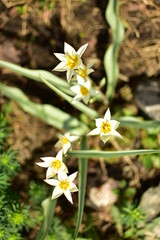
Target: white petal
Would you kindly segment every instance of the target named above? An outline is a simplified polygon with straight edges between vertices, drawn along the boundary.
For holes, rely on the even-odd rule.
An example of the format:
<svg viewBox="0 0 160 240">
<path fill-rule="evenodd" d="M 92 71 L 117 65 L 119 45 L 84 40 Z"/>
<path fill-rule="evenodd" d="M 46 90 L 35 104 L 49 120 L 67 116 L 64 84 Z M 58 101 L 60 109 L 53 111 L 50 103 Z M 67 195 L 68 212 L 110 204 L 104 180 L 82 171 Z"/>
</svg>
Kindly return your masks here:
<svg viewBox="0 0 160 240">
<path fill-rule="evenodd" d="M 103 118 L 98 118 L 94 120 L 96 121 L 96 127 L 100 128 L 104 120 Z"/>
<path fill-rule="evenodd" d="M 69 191 L 64 191 L 64 194 L 65 196 L 68 200 L 69 201 L 73 204 L 73 202 L 71 194 Z"/>
<path fill-rule="evenodd" d="M 63 135 L 69 139 L 70 135 L 70 132 L 69 134 L 68 132 Z"/>
<path fill-rule="evenodd" d="M 88 104 L 90 97 L 89 93 L 87 96 L 83 97 L 83 102 L 86 104 Z"/>
<path fill-rule="evenodd" d="M 57 147 L 61 147 L 62 145 L 61 141 L 60 140 L 53 146 Z"/>
<path fill-rule="evenodd" d="M 91 87 L 91 85 L 90 81 L 87 81 L 84 85 L 89 91 Z"/>
<path fill-rule="evenodd" d="M 70 182 L 72 182 L 76 177 L 78 172 L 76 172 L 72 174 L 68 177 Z"/>
<path fill-rule="evenodd" d="M 62 164 L 62 169 L 58 172 L 62 171 L 66 173 L 68 173 L 68 169 L 66 165 L 63 163 Z"/>
<path fill-rule="evenodd" d="M 44 181 L 48 184 L 54 186 L 58 186 L 59 185 L 59 181 L 55 179 L 45 179 Z"/>
<path fill-rule="evenodd" d="M 56 175 L 56 171 L 54 171 L 53 167 L 49 167 L 46 172 L 46 179 L 53 177 Z"/>
<path fill-rule="evenodd" d="M 66 59 L 64 54 L 58 53 L 54 53 L 55 56 L 61 61 L 65 61 Z"/>
<path fill-rule="evenodd" d="M 71 145 L 69 141 L 67 144 L 63 145 L 63 153 L 66 154 L 71 147 Z"/>
<path fill-rule="evenodd" d="M 74 86 L 73 86 L 69 89 L 72 89 L 70 90 L 77 94 L 80 92 L 80 86 L 78 85 Z"/>
<path fill-rule="evenodd" d="M 81 94 L 77 94 L 73 99 L 72 103 L 73 103 L 82 99 L 82 95 Z"/>
<path fill-rule="evenodd" d="M 42 157 L 39 159 L 41 159 L 49 164 L 56 158 L 52 157 Z"/>
<path fill-rule="evenodd" d="M 87 63 L 87 68 L 90 69 L 95 63 L 95 61 L 90 62 L 88 65 Z M 94 71 L 93 68 L 92 70 Z"/>
<path fill-rule="evenodd" d="M 111 133 L 112 136 L 120 138 L 124 138 L 115 130 L 112 130 Z"/>
<path fill-rule="evenodd" d="M 90 132 L 86 135 L 96 135 L 100 134 L 100 128 L 96 128 L 94 129 Z"/>
<path fill-rule="evenodd" d="M 38 166 L 46 168 L 50 165 L 46 162 L 39 162 L 35 164 L 39 165 Z"/>
<path fill-rule="evenodd" d="M 72 69 L 68 69 L 66 75 L 66 76 L 68 83 L 70 83 L 73 73 L 74 70 Z"/>
<path fill-rule="evenodd" d="M 59 187 L 55 187 L 55 188 L 52 194 L 52 199 L 53 199 L 57 198 L 63 194 L 63 192 Z"/>
<path fill-rule="evenodd" d="M 63 153 L 61 149 L 57 154 L 55 159 L 57 159 L 61 161 L 62 161 L 63 157 Z"/>
<path fill-rule="evenodd" d="M 69 55 L 72 55 L 74 53 L 75 55 L 76 52 L 74 48 L 70 45 L 65 42 L 64 45 L 64 51 L 65 53 L 69 53 Z"/>
<path fill-rule="evenodd" d="M 84 45 L 78 49 L 77 54 L 81 57 L 84 52 L 86 49 L 88 45 L 88 43 Z"/>
<path fill-rule="evenodd" d="M 58 179 L 61 181 L 67 179 L 68 177 L 66 173 L 62 171 L 59 171 L 58 174 Z"/>
<path fill-rule="evenodd" d="M 117 129 L 120 123 L 121 122 L 119 122 L 115 120 L 110 120 L 109 123 L 110 123 L 112 128 L 115 129 Z"/>
<path fill-rule="evenodd" d="M 79 85 L 84 85 L 85 83 L 84 79 L 80 76 L 78 74 L 77 76 L 77 80 Z"/>
<path fill-rule="evenodd" d="M 58 137 L 59 139 L 63 137 L 64 136 L 60 133 L 58 133 Z"/>
<path fill-rule="evenodd" d="M 70 185 L 68 189 L 70 192 L 77 192 L 78 190 L 77 186 L 73 183 L 70 183 Z"/>
<path fill-rule="evenodd" d="M 109 141 L 110 136 L 111 135 L 100 135 L 101 140 L 105 143 L 108 139 Z"/>
<path fill-rule="evenodd" d="M 59 72 L 63 71 L 62 72 L 67 70 L 66 63 L 67 62 L 61 62 L 52 70 L 55 71 L 61 71 Z"/>
<path fill-rule="evenodd" d="M 93 72 L 95 71 L 91 68 L 89 68 L 88 70 L 87 68 L 87 73 L 88 75 Z"/>
<path fill-rule="evenodd" d="M 79 139 L 79 137 L 77 136 L 70 136 L 69 139 L 70 142 L 73 142 Z"/>
<path fill-rule="evenodd" d="M 110 110 L 109 107 L 104 116 L 104 120 L 106 121 L 110 121 L 111 117 Z"/>
</svg>

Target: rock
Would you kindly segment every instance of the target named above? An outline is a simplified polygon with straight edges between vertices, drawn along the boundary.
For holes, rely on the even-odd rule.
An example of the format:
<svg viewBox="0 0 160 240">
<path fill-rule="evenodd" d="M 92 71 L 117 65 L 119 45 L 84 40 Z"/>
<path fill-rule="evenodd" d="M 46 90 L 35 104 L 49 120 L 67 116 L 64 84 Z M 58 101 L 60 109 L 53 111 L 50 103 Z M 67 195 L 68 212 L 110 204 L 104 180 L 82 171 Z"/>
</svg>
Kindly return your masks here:
<svg viewBox="0 0 160 240">
<path fill-rule="evenodd" d="M 116 201 L 118 196 L 113 192 L 113 189 L 116 189 L 119 185 L 119 183 L 113 179 L 109 179 L 108 181 L 99 187 L 92 187 L 89 193 L 89 198 L 92 203 L 98 208 L 111 207 Z"/>
<path fill-rule="evenodd" d="M 160 79 L 150 79 L 150 81 L 147 81 L 140 84 L 138 86 L 135 93 L 135 101 L 137 105 L 144 114 L 151 118 L 155 120 L 159 120 L 160 118 Z"/>
<path fill-rule="evenodd" d="M 147 221 L 149 221 L 156 217 L 160 212 L 160 186 L 156 186 L 158 187 L 152 187 L 147 190 L 142 196 L 140 202 L 140 206 L 143 210 L 144 208 L 145 214 L 146 212 Z"/>
</svg>

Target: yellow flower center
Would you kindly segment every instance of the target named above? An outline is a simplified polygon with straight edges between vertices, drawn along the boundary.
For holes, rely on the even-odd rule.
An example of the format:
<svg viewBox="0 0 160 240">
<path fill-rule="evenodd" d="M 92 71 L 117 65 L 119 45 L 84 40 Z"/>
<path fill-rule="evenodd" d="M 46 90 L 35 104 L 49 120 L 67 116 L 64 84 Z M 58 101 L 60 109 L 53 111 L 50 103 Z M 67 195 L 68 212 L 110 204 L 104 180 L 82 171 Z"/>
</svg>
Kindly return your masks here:
<svg viewBox="0 0 160 240">
<path fill-rule="evenodd" d="M 62 164 L 63 163 L 59 160 L 57 159 L 55 160 L 51 163 L 53 170 L 57 170 L 57 172 L 60 168 L 61 170 Z"/>
<path fill-rule="evenodd" d="M 70 184 L 68 180 L 63 180 L 65 181 L 60 181 L 59 186 L 61 189 L 66 190 L 69 188 Z"/>
<path fill-rule="evenodd" d="M 78 68 L 80 69 L 76 70 L 77 74 L 81 76 L 81 77 L 85 79 L 87 76 L 87 70 L 84 66 L 83 68 Z"/>
<path fill-rule="evenodd" d="M 103 122 L 100 129 L 101 129 L 101 133 L 102 132 L 105 134 L 109 133 L 111 130 L 111 125 L 112 124 L 108 123 L 108 121 L 104 122 Z"/>
<path fill-rule="evenodd" d="M 87 96 L 89 92 L 89 91 L 86 87 L 82 86 L 81 85 L 80 91 L 82 95 L 83 96 Z"/>
<path fill-rule="evenodd" d="M 65 56 L 67 60 L 67 65 L 66 63 L 67 67 L 68 67 L 72 69 L 73 69 L 77 66 L 79 62 L 79 58 L 78 55 L 71 54 L 73 55 L 66 54 Z"/>
<path fill-rule="evenodd" d="M 60 140 L 62 144 L 63 145 L 67 144 L 69 141 L 67 137 L 64 137 L 60 138 Z"/>
</svg>

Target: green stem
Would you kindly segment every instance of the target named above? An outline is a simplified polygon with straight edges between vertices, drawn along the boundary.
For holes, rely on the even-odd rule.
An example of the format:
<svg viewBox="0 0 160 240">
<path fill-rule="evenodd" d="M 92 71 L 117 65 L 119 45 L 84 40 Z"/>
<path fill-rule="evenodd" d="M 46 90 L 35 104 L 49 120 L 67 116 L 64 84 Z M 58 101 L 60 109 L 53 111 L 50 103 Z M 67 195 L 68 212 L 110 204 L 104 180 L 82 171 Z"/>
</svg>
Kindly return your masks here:
<svg viewBox="0 0 160 240">
<path fill-rule="evenodd" d="M 76 228 L 75 232 L 74 239 L 75 240 L 77 237 L 82 220 L 84 208 L 85 196 L 86 189 L 87 175 L 88 159 L 86 158 L 79 158 L 79 186 L 78 203 L 78 214 Z M 86 138 L 87 137 L 83 137 L 82 140 L 81 144 L 81 148 L 82 150 L 87 149 Z"/>
</svg>

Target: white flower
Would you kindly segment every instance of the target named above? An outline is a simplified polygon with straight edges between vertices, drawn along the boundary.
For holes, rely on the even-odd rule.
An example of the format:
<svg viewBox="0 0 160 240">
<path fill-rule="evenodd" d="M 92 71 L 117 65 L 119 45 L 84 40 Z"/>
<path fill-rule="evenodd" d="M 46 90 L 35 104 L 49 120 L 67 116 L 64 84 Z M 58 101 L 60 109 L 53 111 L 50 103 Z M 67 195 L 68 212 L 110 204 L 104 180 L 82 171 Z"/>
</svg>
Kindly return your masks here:
<svg viewBox="0 0 160 240">
<path fill-rule="evenodd" d="M 96 135 L 100 134 L 100 136 L 101 140 L 105 143 L 111 136 L 113 136 L 121 138 L 123 137 L 115 130 L 118 128 L 119 124 L 119 122 L 115 120 L 111 120 L 111 116 L 109 108 L 108 109 L 105 114 L 104 117 L 105 118 L 101 118 L 95 119 L 96 123 L 96 128 L 89 133 L 88 135 Z"/>
<path fill-rule="evenodd" d="M 78 79 L 78 83 L 79 85 L 72 86 L 71 89 L 76 95 L 73 99 L 73 104 L 76 101 L 82 100 L 85 104 L 88 104 L 90 97 L 92 97 L 98 94 L 98 91 L 93 89 L 92 89 L 90 81 L 86 81 L 85 83 L 85 80 L 81 78 L 82 79 Z"/>
<path fill-rule="evenodd" d="M 58 53 L 54 53 L 54 54 L 61 62 L 52 70 L 59 71 L 67 71 L 67 80 L 69 83 L 71 79 L 74 72 L 74 69 L 78 69 L 79 67 L 82 63 L 81 57 L 84 52 L 86 49 L 88 45 L 89 44 L 86 44 L 79 48 L 77 52 L 76 52 L 74 48 L 65 42 L 64 45 L 64 54 Z"/>
<path fill-rule="evenodd" d="M 55 187 L 52 194 L 52 199 L 53 199 L 57 198 L 63 194 L 64 194 L 67 199 L 72 203 L 73 203 L 72 199 L 71 192 L 77 192 L 78 190 L 77 186 L 73 183 L 72 183 L 75 178 L 76 178 L 77 174 L 77 171 L 69 176 L 68 177 L 66 173 L 62 173 L 58 175 L 58 180 L 54 179 L 49 179 L 43 180 L 47 183 Z"/>
<path fill-rule="evenodd" d="M 62 147 L 63 149 L 63 153 L 66 154 L 71 147 L 71 143 L 75 141 L 80 137 L 76 136 L 70 136 L 70 133 L 67 133 L 63 135 L 59 134 L 58 133 L 59 140 L 56 144 L 55 146 L 58 147 Z"/>
<path fill-rule="evenodd" d="M 60 174 L 58 173 L 64 172 L 68 173 L 68 170 L 66 166 L 63 162 L 63 156 L 62 158 L 63 154 L 61 149 L 57 154 L 55 158 L 53 157 L 46 157 L 40 158 L 45 162 L 40 162 L 36 163 L 37 165 L 41 167 L 48 168 L 46 173 L 46 177 L 47 179 L 53 177 L 57 174 Z"/>
<path fill-rule="evenodd" d="M 86 66 L 83 64 L 76 70 L 75 71 L 77 75 L 75 76 L 77 76 L 77 80 L 79 80 L 84 79 L 85 81 L 90 80 L 88 76 L 89 76 L 90 72 L 91 73 L 95 71 L 90 67 L 94 64 L 92 63 L 93 64 L 89 64 Z"/>
</svg>

